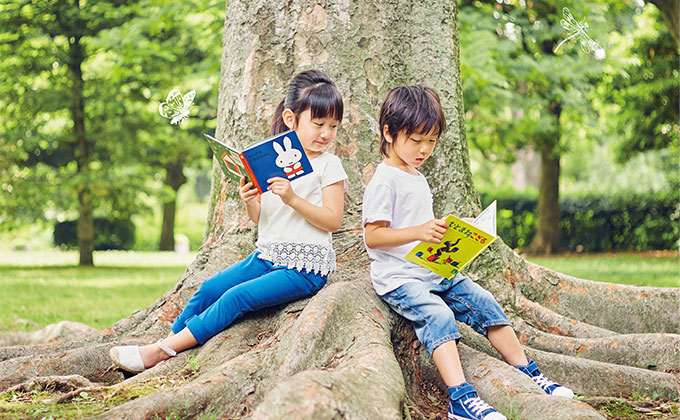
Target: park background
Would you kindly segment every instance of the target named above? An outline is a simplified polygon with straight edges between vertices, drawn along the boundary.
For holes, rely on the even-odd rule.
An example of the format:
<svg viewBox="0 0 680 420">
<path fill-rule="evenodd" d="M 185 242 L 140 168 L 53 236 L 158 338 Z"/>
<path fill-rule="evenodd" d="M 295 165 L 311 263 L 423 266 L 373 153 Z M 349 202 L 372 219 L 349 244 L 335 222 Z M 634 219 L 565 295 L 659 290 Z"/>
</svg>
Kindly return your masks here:
<svg viewBox="0 0 680 420">
<path fill-rule="evenodd" d="M 5 111 L 0 117 L 0 281 L 6 293 L 0 299 L 2 331 L 31 331 L 65 319 L 103 328 L 151 303 L 173 285 L 201 246 L 208 216 L 212 161 L 203 133 L 215 133 L 224 8 L 222 1 L 144 1 L 113 9 L 106 20 L 94 22 L 85 48 L 80 40 L 60 38 L 58 12 L 46 1 L 23 5 L 35 26 L 0 18 L 0 48 L 4 58 L 1 64 L 0 103 Z M 472 175 L 484 205 L 495 199 L 499 202 L 499 237 L 530 260 L 573 276 L 610 282 L 667 287 L 680 286 L 678 251 L 680 208 L 678 96 L 679 71 L 677 30 L 661 6 L 649 2 L 565 1 L 578 21 L 589 21 L 589 35 L 606 49 L 606 58 L 598 60 L 573 39 L 555 53 L 540 46 L 546 39 L 568 34 L 558 23 L 562 8 L 551 8 L 553 26 L 541 24 L 540 7 L 525 1 L 459 1 L 461 73 Z M 175 86 L 183 92 L 196 89 L 193 112 L 177 127 L 158 114 L 158 105 Z M 94 258 L 88 262 L 79 251 L 76 224 L 83 209 L 82 186 L 87 185 L 93 223 Z M 87 169 L 83 172 L 77 122 L 87 121 Z M 74 84 L 72 62 L 80 57 L 82 85 Z M 541 198 L 547 207 L 559 205 L 558 216 L 538 213 Z M 540 241 L 535 241 L 541 218 L 550 222 Z M 84 115 L 73 114 L 73 100 L 82 97 Z M 556 196 L 541 190 L 542 177 L 560 193 Z M 551 162 L 554 177 L 542 170 L 541 161 Z M 516 11 L 529 7 L 536 15 Z M 17 37 L 26 37 L 17 49 Z"/>
</svg>

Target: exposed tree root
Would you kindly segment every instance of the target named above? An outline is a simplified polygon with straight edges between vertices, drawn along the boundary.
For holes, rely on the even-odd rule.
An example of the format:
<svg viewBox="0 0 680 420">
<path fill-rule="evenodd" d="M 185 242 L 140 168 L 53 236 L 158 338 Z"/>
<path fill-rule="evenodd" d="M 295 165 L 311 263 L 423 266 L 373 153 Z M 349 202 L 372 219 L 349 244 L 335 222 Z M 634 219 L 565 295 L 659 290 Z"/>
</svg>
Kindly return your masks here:
<svg viewBox="0 0 680 420">
<path fill-rule="evenodd" d="M 665 371 L 680 368 L 680 335 L 670 334 L 623 334 L 609 337 L 589 338 L 581 338 L 567 337 L 546 333 L 533 328 L 520 318 L 516 318 L 512 322 L 522 344 L 538 350 L 542 350 L 562 354 L 576 356 L 599 361 L 645 368 L 650 367 L 660 371 Z"/>
<path fill-rule="evenodd" d="M 66 321 L 62 321 L 55 324 L 51 324 L 40 330 L 31 332 L 19 332 L 0 334 L 0 347 L 4 347 L 36 344 L 61 341 L 84 341 L 92 337 L 99 335 L 99 331 L 93 328 L 81 323 Z"/>
<path fill-rule="evenodd" d="M 18 393 L 35 391 L 56 392 L 69 392 L 86 387 L 92 387 L 94 384 L 86 378 L 79 375 L 68 375 L 66 376 L 53 376 L 32 378 L 18 385 L 13 386 L 6 390 L 6 392 L 13 393 Z"/>
<path fill-rule="evenodd" d="M 589 338 L 598 337 L 606 337 L 619 334 L 618 333 L 585 323 L 572 318 L 565 317 L 530 300 L 519 294 L 516 301 L 519 314 L 527 318 L 526 321 L 540 330 L 545 332 L 564 336 Z"/>
<path fill-rule="evenodd" d="M 569 387 L 579 394 L 586 395 L 597 395 L 629 398 L 635 393 L 642 395 L 651 395 L 655 394 L 671 399 L 680 395 L 680 384 L 674 374 L 655 371 L 636 367 L 626 366 L 592 360 L 581 357 L 570 356 L 538 350 L 524 346 L 527 357 L 535 359 L 540 366 L 542 372 L 552 379 Z M 470 327 L 459 325 L 464 343 L 471 347 L 500 359 L 500 355 L 489 343 L 485 338 L 476 333 Z"/>
<path fill-rule="evenodd" d="M 576 278 L 527 262 L 531 277 L 522 280 L 520 285 L 521 293 L 528 298 L 565 316 L 610 330 L 625 334 L 638 333 L 677 333 L 680 329 L 680 288 L 661 288 L 633 286 L 596 282 Z"/>
<path fill-rule="evenodd" d="M 122 372 L 110 369 L 112 365 L 108 353 L 110 345 L 100 344 L 95 346 L 81 347 L 66 351 L 59 351 L 49 355 L 16 357 L 0 363 L 0 392 L 14 385 L 19 384 L 36 377 L 57 376 L 76 374 L 95 382 L 113 383 L 123 380 Z"/>
</svg>

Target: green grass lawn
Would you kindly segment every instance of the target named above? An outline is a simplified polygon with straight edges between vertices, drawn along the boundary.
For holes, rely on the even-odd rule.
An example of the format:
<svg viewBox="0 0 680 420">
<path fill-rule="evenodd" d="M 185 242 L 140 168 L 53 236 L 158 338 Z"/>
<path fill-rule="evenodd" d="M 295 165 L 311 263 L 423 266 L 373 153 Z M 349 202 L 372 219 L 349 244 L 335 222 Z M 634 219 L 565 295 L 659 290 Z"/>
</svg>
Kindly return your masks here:
<svg viewBox="0 0 680 420">
<path fill-rule="evenodd" d="M 8 252 L 0 252 L 0 287 L 3 291 L 0 297 L 0 332 L 27 330 L 36 330 L 49 324 L 65 320 L 76 321 L 101 329 L 151 304 L 175 284 L 195 255 L 169 252 L 127 252 L 117 251 L 95 252 L 94 258 L 96 267 L 77 267 L 78 255 L 75 251 Z M 599 281 L 665 287 L 678 287 L 680 282 L 680 261 L 677 254 L 664 253 L 660 256 L 632 254 L 577 255 L 546 258 L 530 257 L 529 261 L 578 277 Z"/>
<path fill-rule="evenodd" d="M 96 267 L 77 267 L 78 256 L 76 252 L 0 252 L 0 287 L 3 291 L 0 297 L 0 331 L 36 330 L 46 325 L 64 320 L 81 322 L 99 329 L 107 327 L 116 321 L 148 306 L 175 284 L 196 254 L 186 254 L 151 252 L 95 252 L 94 258 Z"/>
<path fill-rule="evenodd" d="M 554 270 L 577 277 L 590 280 L 623 284 L 662 287 L 680 287 L 680 258 L 677 253 L 666 252 L 633 254 L 629 253 L 609 254 L 572 254 L 568 256 L 546 257 L 527 257 L 529 261 Z"/>
</svg>

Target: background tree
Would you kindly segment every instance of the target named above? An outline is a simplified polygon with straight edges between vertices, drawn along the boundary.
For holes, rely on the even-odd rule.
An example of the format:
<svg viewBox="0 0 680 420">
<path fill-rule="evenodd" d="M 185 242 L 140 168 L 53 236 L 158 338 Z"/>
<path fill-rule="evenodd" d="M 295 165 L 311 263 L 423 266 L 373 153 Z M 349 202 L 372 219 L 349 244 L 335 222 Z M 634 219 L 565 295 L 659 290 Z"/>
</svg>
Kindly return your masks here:
<svg viewBox="0 0 680 420">
<path fill-rule="evenodd" d="M 680 136 L 678 88 L 680 61 L 678 54 L 678 48 L 669 30 L 663 25 L 661 13 L 653 7 L 647 7 L 644 14 L 638 17 L 640 23 L 631 31 L 628 43 L 623 45 L 617 53 L 631 58 L 615 71 L 608 71 L 602 82 L 607 85 L 606 94 L 607 103 L 613 105 L 603 110 L 609 114 L 607 120 L 614 122 L 613 133 L 617 139 L 620 161 L 627 161 L 636 154 L 652 150 L 670 149 L 671 154 L 678 152 L 678 140 Z M 672 173 L 672 168 L 668 167 L 668 172 Z"/>
<path fill-rule="evenodd" d="M 568 35 L 559 24 L 562 14 L 561 3 L 535 1 L 527 3 L 521 2 L 462 2 L 461 19 L 463 38 L 462 66 L 469 138 L 486 158 L 498 159 L 499 163 L 512 161 L 518 151 L 527 148 L 535 151 L 541 159 L 537 231 L 528 250 L 533 253 L 550 253 L 558 251 L 560 242 L 560 218 L 559 197 L 560 157 L 570 146 L 570 139 L 593 119 L 594 112 L 587 95 L 602 69 L 602 63 L 582 53 L 577 43 L 564 44 L 558 53 L 552 52 L 558 43 Z M 605 29 L 606 6 L 592 6 L 585 2 L 571 2 L 569 6 L 574 16 L 585 16 L 596 30 L 590 32 L 594 38 Z"/>
<path fill-rule="evenodd" d="M 215 169 L 208 234 L 198 256 L 172 289 L 149 307 L 103 330 L 63 334 L 61 340 L 30 347 L 0 348 L 0 389 L 26 393 L 40 385 L 65 383 L 65 374 L 78 375 L 58 401 L 66 401 L 86 391 L 93 401 L 104 401 L 110 391 L 122 396 L 136 384 L 158 384 L 151 393 L 103 412 L 98 418 L 148 418 L 153 416 L 324 419 L 336 418 L 367 419 L 424 418 L 427 411 L 444 414 L 446 397 L 431 359 L 417 341 L 412 329 L 386 307 L 371 288 L 361 236 L 360 209 L 362 190 L 378 161 L 375 116 L 384 94 L 396 84 L 423 82 L 439 90 L 450 127 L 425 170 L 433 188 L 438 214 L 450 212 L 468 216 L 482 210 L 471 180 L 463 115 L 456 2 L 370 2 L 321 4 L 301 1 L 279 2 L 228 2 L 220 82 L 217 134 L 244 143 L 264 136 L 271 115 L 292 76 L 300 70 L 316 66 L 332 76 L 345 96 L 346 114 L 334 152 L 343 158 L 350 180 L 344 225 L 334 238 L 340 269 L 315 297 L 246 317 L 202 346 L 184 353 L 128 380 L 111 366 L 107 351 L 115 343 L 145 343 L 166 334 L 174 317 L 179 313 L 202 280 L 251 251 L 255 227 L 249 223 L 234 189 Z M 490 290 L 509 313 L 529 356 L 537 360 L 547 374 L 582 394 L 626 396 L 638 393 L 676 396 L 679 382 L 671 372 L 678 369 L 678 312 L 672 309 L 679 296 L 676 289 L 641 288 L 597 283 L 571 278 L 528 263 L 498 240 L 466 272 Z M 530 379 L 491 356 L 487 341 L 465 329 L 464 344 L 460 345 L 465 373 L 485 399 L 507 413 L 521 419 L 604 419 L 597 412 L 582 402 L 548 397 Z M 639 368 L 652 359 L 657 371 Z"/>
<path fill-rule="evenodd" d="M 100 89 L 103 76 L 92 59 L 97 50 L 90 42 L 101 32 L 122 24 L 133 16 L 133 1 L 117 0 L 93 3 L 77 0 L 65 2 L 47 1 L 3 1 L 0 9 L 1 47 L 3 56 L 12 56 L 13 60 L 3 60 L 2 71 L 5 76 L 2 95 L 9 111 L 2 121 L 6 124 L 3 141 L 25 147 L 30 153 L 23 154 L 24 161 L 14 167 L 20 171 L 32 167 L 24 177 L 12 178 L 22 184 L 13 186 L 12 190 L 43 187 L 42 180 L 49 182 L 64 195 L 61 200 L 67 202 L 73 197 L 77 197 L 78 227 L 78 243 L 81 265 L 93 265 L 92 252 L 94 248 L 94 212 L 108 178 L 103 174 L 117 171 L 109 167 L 116 159 L 116 147 L 110 143 L 97 142 L 98 138 L 107 135 L 99 121 L 116 114 L 116 101 L 109 101 L 105 107 L 94 107 L 90 101 L 93 95 L 110 93 Z M 30 204 L 41 208 L 45 201 L 38 200 Z"/>
<path fill-rule="evenodd" d="M 36 220 L 54 221 L 77 216 L 81 265 L 91 265 L 94 233 L 93 216 L 125 220 L 146 208 L 150 197 L 159 196 L 164 207 L 161 240 L 163 249 L 174 249 L 174 216 L 177 190 L 184 182 L 184 163 L 197 161 L 209 150 L 201 138 L 203 133 L 214 129 L 215 103 L 210 101 L 217 87 L 219 32 L 221 9 L 215 0 L 201 0 L 179 3 L 168 1 L 146 0 L 134 2 L 91 3 L 42 1 L 2 3 L 0 50 L 11 59 L 0 62 L 0 67 L 6 76 L 0 86 L 2 103 L 7 111 L 0 120 L 2 127 L 1 144 L 8 150 L 6 170 L 0 173 L 6 194 L 0 199 L 1 221 L 5 228 Z M 158 115 L 158 105 L 172 88 L 181 86 L 185 92 L 196 86 L 198 107 L 194 109 L 191 120 L 177 128 Z"/>
</svg>

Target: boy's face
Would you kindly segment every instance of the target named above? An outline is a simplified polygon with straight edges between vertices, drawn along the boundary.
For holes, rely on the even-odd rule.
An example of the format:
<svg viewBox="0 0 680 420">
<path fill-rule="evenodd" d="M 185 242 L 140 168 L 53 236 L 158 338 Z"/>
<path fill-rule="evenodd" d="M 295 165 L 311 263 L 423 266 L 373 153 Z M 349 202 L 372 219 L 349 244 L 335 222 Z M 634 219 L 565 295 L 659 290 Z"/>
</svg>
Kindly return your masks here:
<svg viewBox="0 0 680 420">
<path fill-rule="evenodd" d="M 439 135 L 434 129 L 428 133 L 424 133 L 417 131 L 408 135 L 403 131 L 399 132 L 395 140 L 390 136 L 386 125 L 383 130 L 385 137 L 389 144 L 387 157 L 385 160 L 392 165 L 412 173 L 414 169 L 420 167 L 432 153 Z"/>
</svg>

